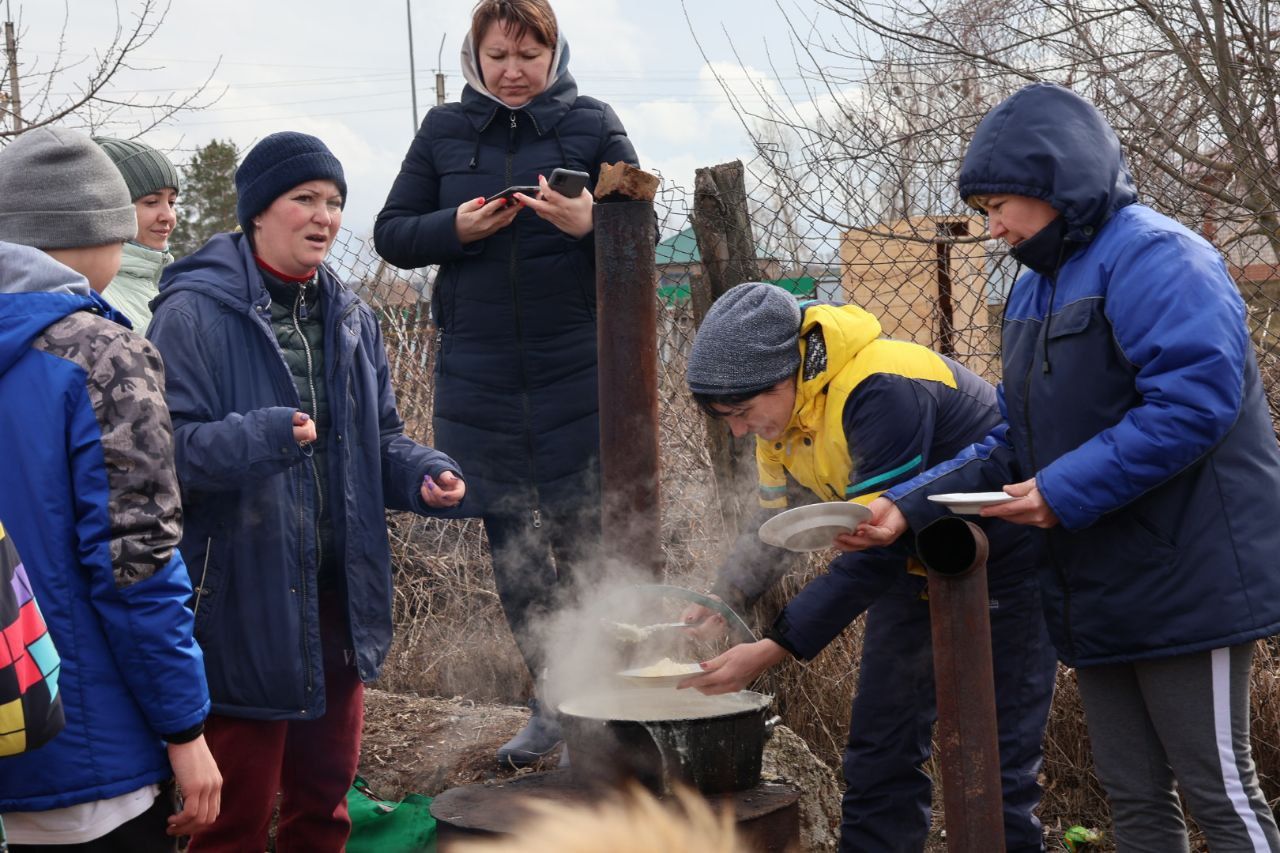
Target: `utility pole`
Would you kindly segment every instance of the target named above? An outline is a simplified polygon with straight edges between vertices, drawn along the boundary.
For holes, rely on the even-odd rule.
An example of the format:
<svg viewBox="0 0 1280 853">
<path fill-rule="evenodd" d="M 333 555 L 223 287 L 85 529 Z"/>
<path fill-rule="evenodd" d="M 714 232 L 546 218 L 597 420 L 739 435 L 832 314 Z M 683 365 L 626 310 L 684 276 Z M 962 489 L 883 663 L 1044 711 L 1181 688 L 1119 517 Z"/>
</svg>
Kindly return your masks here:
<svg viewBox="0 0 1280 853">
<path fill-rule="evenodd" d="M 442 36 L 440 48 L 438 54 L 437 66 L 435 78 L 436 88 L 437 105 L 443 105 L 445 101 L 444 75 L 442 71 L 442 54 L 447 33 Z"/>
<path fill-rule="evenodd" d="M 416 89 L 416 71 L 414 59 L 414 52 L 411 9 L 410 0 L 406 0 L 406 9 L 408 29 L 410 76 L 413 114 L 413 132 L 416 136 L 419 127 Z"/>
<path fill-rule="evenodd" d="M 10 89 L 9 98 L 9 106 L 13 121 L 13 129 L 15 133 L 22 130 L 21 100 L 19 87 L 16 36 L 13 23 L 9 14 L 9 4 L 6 0 L 5 38 Z"/>
</svg>

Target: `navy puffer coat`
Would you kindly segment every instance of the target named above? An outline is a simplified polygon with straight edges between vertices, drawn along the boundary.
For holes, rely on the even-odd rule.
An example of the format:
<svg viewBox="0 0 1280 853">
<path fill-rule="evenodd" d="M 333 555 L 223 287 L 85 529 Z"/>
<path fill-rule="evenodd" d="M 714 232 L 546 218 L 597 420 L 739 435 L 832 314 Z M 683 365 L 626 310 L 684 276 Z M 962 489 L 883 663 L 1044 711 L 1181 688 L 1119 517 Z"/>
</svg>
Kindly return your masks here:
<svg viewBox="0 0 1280 853">
<path fill-rule="evenodd" d="M 526 209 L 510 226 L 480 241 L 463 246 L 455 233 L 455 211 L 462 202 L 491 195 L 511 185 L 534 185 L 558 166 L 590 173 L 593 189 L 601 163 L 638 162 L 615 111 L 600 101 L 582 96 L 567 69 L 568 48 L 561 47 L 555 80 L 531 102 L 518 109 L 507 108 L 486 92 L 472 62 L 461 100 L 431 109 L 412 143 L 374 228 L 375 247 L 386 260 L 404 269 L 440 264 L 431 301 L 437 329 L 435 444 L 458 460 L 467 474 L 469 511 L 488 515 L 523 513 L 551 506 L 572 507 L 598 491 L 598 442 L 594 243 L 592 237 L 573 239 Z"/>
<path fill-rule="evenodd" d="M 1019 245 L 1016 255 L 1057 226 L 1064 239 L 1046 268 L 1027 272 L 1012 287 L 1003 324 L 1001 405 L 1004 420 L 983 443 L 888 493 L 914 526 L 933 512 L 924 497 L 936 492 L 987 491 L 1031 478 L 1061 524 L 1045 532 L 1050 568 L 1040 576 L 1050 632 L 1064 662 L 1078 666 L 1140 660 L 1226 647 L 1280 632 L 1280 455 L 1245 318 L 1245 305 L 1219 253 L 1198 235 L 1139 203 L 1115 134 L 1095 108 L 1066 88 L 1040 83 L 1025 88 L 992 110 L 978 127 L 959 176 L 962 198 L 1009 193 L 1047 200 L 1062 216 L 1060 222 Z"/>
</svg>

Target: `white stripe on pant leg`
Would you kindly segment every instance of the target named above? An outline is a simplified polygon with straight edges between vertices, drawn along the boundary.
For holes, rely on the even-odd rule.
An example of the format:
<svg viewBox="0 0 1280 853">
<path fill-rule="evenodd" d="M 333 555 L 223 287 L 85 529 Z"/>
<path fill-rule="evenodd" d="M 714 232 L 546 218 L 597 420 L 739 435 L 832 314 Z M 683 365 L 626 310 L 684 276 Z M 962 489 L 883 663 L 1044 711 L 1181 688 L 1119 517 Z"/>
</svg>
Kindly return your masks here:
<svg viewBox="0 0 1280 853">
<path fill-rule="evenodd" d="M 1247 829 L 1253 850 L 1263 853 L 1269 853 L 1271 848 L 1245 792 L 1234 747 L 1231 707 L 1231 648 L 1220 648 L 1211 651 L 1211 663 L 1215 734 L 1224 786 L 1231 803 Z"/>
</svg>

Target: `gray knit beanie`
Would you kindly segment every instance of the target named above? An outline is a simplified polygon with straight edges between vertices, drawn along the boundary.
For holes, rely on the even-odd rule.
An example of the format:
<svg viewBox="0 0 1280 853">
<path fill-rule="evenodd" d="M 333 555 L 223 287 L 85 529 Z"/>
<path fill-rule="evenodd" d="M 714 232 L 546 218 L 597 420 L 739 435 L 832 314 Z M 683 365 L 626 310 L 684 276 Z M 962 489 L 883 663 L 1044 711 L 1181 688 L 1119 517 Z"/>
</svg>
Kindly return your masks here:
<svg viewBox="0 0 1280 853">
<path fill-rule="evenodd" d="M 118 168 L 128 187 L 132 201 L 167 188 L 181 192 L 181 178 L 173 163 L 161 152 L 139 141 L 96 137 L 92 139 L 105 151 Z"/>
<path fill-rule="evenodd" d="M 0 241 L 44 249 L 92 247 L 134 239 L 137 231 L 136 213 L 125 181 L 111 160 L 88 136 L 65 129 L 45 127 L 24 132 L 0 151 Z"/>
<path fill-rule="evenodd" d="M 687 384 L 693 393 L 720 396 L 743 394 L 764 390 L 796 373 L 800 365 L 799 336 L 802 314 L 798 304 L 791 294 L 776 285 L 752 282 L 733 287 L 716 300 L 697 331 L 687 369 Z"/>
</svg>

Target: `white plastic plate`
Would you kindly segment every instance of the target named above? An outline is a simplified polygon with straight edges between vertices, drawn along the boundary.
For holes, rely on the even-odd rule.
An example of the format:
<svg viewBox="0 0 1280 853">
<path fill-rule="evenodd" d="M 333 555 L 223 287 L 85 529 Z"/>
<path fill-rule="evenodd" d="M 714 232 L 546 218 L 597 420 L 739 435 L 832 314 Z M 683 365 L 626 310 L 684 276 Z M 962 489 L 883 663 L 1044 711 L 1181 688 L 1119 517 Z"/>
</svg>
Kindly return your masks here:
<svg viewBox="0 0 1280 853">
<path fill-rule="evenodd" d="M 817 551 L 832 547 L 834 540 L 839 534 L 855 530 L 859 523 L 870 519 L 872 513 L 864 505 L 848 502 L 827 502 L 797 507 L 783 512 L 763 523 L 759 529 L 759 538 L 767 544 L 797 552 Z"/>
<path fill-rule="evenodd" d="M 1014 496 L 1009 495 L 1002 492 L 980 492 L 976 493 L 952 493 L 927 496 L 929 500 L 944 505 L 956 514 L 967 515 L 977 515 L 983 507 L 996 505 L 1015 500 Z"/>
<path fill-rule="evenodd" d="M 683 671 L 667 674 L 658 675 L 646 674 L 647 667 L 631 669 L 620 671 L 619 675 L 633 685 L 645 687 L 675 687 L 680 681 L 703 672 L 699 664 L 695 663 L 688 663 Z"/>
</svg>

